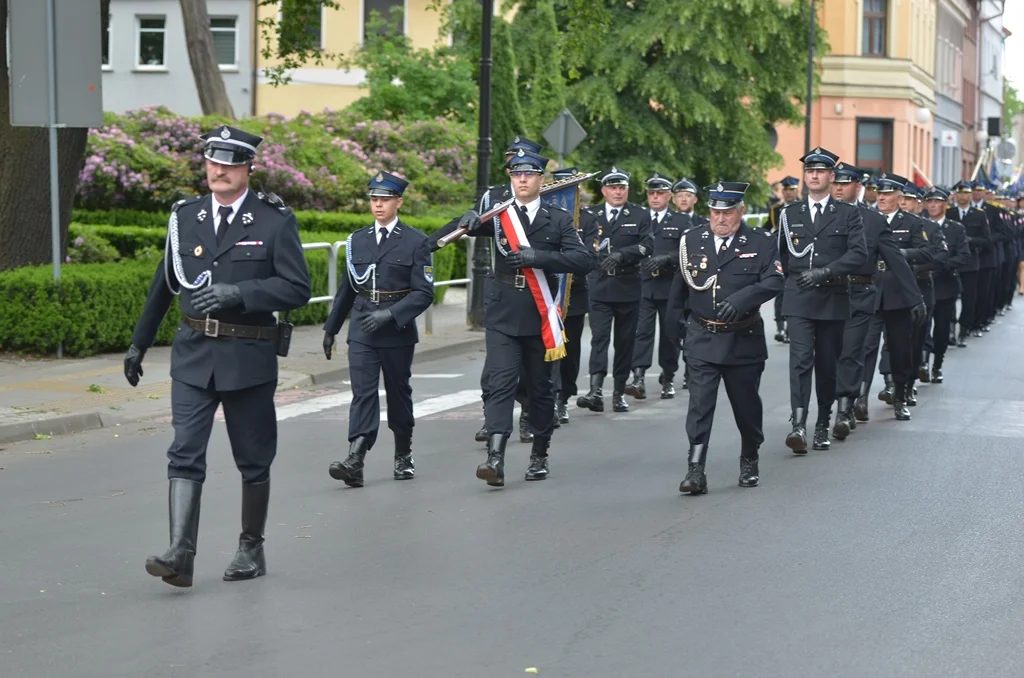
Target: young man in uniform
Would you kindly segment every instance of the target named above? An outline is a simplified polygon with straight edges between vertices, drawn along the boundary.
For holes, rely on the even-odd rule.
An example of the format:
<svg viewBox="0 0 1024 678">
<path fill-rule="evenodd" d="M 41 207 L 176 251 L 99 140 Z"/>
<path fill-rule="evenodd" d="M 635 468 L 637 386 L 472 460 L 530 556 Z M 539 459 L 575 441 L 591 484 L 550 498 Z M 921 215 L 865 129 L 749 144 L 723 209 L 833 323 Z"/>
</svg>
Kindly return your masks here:
<svg viewBox="0 0 1024 678">
<path fill-rule="evenodd" d="M 708 492 L 705 464 L 717 400 L 719 384 L 723 380 L 741 438 L 739 486 L 756 487 L 759 481 L 758 459 L 760 446 L 763 442 L 763 413 L 759 390 L 760 379 L 768 356 L 760 307 L 782 289 L 784 281 L 775 239 L 743 223 L 744 196 L 749 184 L 736 182 L 720 182 L 707 188 L 711 213 L 710 224 L 690 229 L 682 237 L 679 256 L 680 267 L 673 280 L 670 303 L 676 315 L 687 305 L 690 313 L 684 328 L 690 377 L 686 432 L 689 442 L 687 475 L 678 488 L 680 492 L 697 495 Z"/>
<path fill-rule="evenodd" d="M 348 430 L 349 452 L 346 460 L 333 462 L 329 468 L 330 476 L 352 487 L 363 487 L 365 457 L 376 441 L 380 422 L 378 386 L 382 371 L 387 401 L 387 422 L 395 437 L 393 476 L 395 480 L 412 479 L 416 473 L 412 455 L 413 407 L 410 379 L 415 347 L 418 342 L 416 318 L 433 303 L 433 273 L 430 246 L 426 234 L 401 222 L 398 215 L 408 181 L 388 172 L 379 172 L 369 183 L 367 192 L 375 224 L 352 233 L 346 244 L 346 278 L 335 297 L 332 309 L 325 323 L 323 345 L 326 358 L 331 359 L 336 336 L 351 311 L 347 343 L 353 398 L 350 405 Z"/>
<path fill-rule="evenodd" d="M 272 313 L 300 308 L 310 299 L 310 280 L 294 214 L 275 195 L 251 192 L 248 185 L 256 150 L 263 138 L 225 125 L 199 137 L 204 140 L 205 172 L 211 195 L 179 201 L 172 209 L 169 246 L 157 270 L 123 365 L 126 378 L 134 388 L 143 374 L 142 362 L 176 294 L 184 316 L 171 347 L 171 403 L 174 440 L 168 452 L 170 547 L 163 555 L 147 558 L 146 572 L 176 587 L 192 586 L 202 490 L 206 475 L 206 453 L 216 411 L 221 405 L 234 458 L 242 477 L 242 529 L 236 554 L 223 576 L 228 581 L 250 579 L 265 574 L 264 536 L 270 493 L 270 469 L 278 448 L 274 397 L 278 384 L 278 353 L 285 355 L 287 338 Z"/>
</svg>

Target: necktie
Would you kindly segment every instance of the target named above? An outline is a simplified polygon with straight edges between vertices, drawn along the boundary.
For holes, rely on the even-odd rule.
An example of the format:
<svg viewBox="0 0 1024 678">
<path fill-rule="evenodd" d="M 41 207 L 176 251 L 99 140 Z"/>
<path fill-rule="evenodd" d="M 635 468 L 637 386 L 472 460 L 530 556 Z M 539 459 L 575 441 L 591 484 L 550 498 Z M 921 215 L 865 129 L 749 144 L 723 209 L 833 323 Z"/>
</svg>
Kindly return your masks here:
<svg viewBox="0 0 1024 678">
<path fill-rule="evenodd" d="M 818 226 L 822 212 L 822 203 L 815 203 L 815 212 L 813 220 L 813 224 L 816 228 Z"/>
<path fill-rule="evenodd" d="M 727 251 L 728 247 L 728 239 L 723 239 L 721 243 L 720 250 L 719 248 L 718 254 L 723 254 Z"/>
<path fill-rule="evenodd" d="M 384 227 L 379 227 L 379 236 L 378 247 L 382 247 L 388 237 L 388 230 Z"/>
<path fill-rule="evenodd" d="M 965 216 L 966 210 L 961 209 L 960 212 L 960 218 L 961 222 L 963 220 Z"/>
<path fill-rule="evenodd" d="M 660 224 L 661 219 L 661 215 L 659 214 L 654 214 L 653 217 L 653 225 L 656 226 Z"/>
<path fill-rule="evenodd" d="M 522 216 L 525 223 L 528 224 L 530 223 L 529 213 L 527 207 L 524 205 L 517 205 L 517 208 Z"/>
<path fill-rule="evenodd" d="M 610 211 L 610 215 L 609 222 L 610 224 L 614 222 L 616 220 L 618 213 L 618 208 L 614 208 Z"/>
<path fill-rule="evenodd" d="M 230 206 L 222 206 L 218 208 L 219 221 L 216 233 L 216 241 L 218 245 L 220 245 L 229 226 L 228 220 L 231 215 L 233 210 Z"/>
</svg>

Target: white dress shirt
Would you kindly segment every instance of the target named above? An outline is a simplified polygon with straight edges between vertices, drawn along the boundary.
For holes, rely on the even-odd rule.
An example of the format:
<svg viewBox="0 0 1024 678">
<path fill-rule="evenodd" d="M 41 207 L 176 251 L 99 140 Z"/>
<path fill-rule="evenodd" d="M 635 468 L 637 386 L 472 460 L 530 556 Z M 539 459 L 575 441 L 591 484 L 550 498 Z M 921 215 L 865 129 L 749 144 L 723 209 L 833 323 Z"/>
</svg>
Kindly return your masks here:
<svg viewBox="0 0 1024 678">
<path fill-rule="evenodd" d="M 722 238 L 716 235 L 714 236 L 715 244 L 715 249 L 716 253 L 721 251 L 723 241 L 725 243 L 727 248 L 731 243 L 734 236 L 729 236 L 725 238 Z"/>
<path fill-rule="evenodd" d="M 662 223 L 664 220 L 668 212 L 667 208 L 659 212 L 655 212 L 654 210 L 650 210 L 650 212 L 652 223 Z"/>
<path fill-rule="evenodd" d="M 375 222 L 375 235 L 378 246 L 381 242 L 380 228 L 385 228 L 388 236 L 390 236 L 398 221 L 397 217 L 387 224 L 382 224 L 379 222 Z"/>
<path fill-rule="evenodd" d="M 539 197 L 525 205 L 518 200 L 515 201 L 515 205 L 518 210 L 525 206 L 529 224 L 532 224 L 541 206 L 541 200 Z"/>
<path fill-rule="evenodd" d="M 812 221 L 816 215 L 814 206 L 817 204 L 821 204 L 821 213 L 823 216 L 826 205 L 827 207 L 828 198 L 827 196 L 819 201 L 814 201 L 809 195 L 807 199 Z"/>
<path fill-rule="evenodd" d="M 606 218 L 609 223 L 613 220 L 612 214 L 612 210 L 616 210 L 616 216 L 620 215 L 624 206 L 614 207 L 606 202 L 605 207 Z"/>
<path fill-rule="evenodd" d="M 227 220 L 229 225 L 237 214 L 240 207 L 248 195 L 248 188 L 238 199 L 229 205 L 223 205 L 217 200 L 216 196 L 213 196 L 213 212 L 214 234 L 216 235 L 220 227 L 220 216 L 219 211 L 222 206 L 228 207 L 232 210 Z"/>
</svg>

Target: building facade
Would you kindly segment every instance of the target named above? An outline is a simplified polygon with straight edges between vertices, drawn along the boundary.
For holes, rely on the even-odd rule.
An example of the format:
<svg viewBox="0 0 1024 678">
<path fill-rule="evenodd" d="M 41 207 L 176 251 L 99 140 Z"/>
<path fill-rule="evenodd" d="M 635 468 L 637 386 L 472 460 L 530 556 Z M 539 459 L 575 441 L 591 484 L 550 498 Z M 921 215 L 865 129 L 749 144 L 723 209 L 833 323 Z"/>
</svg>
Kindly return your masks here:
<svg viewBox="0 0 1024 678">
<path fill-rule="evenodd" d="M 964 39 L 971 16 L 971 9 L 965 0 L 938 0 L 937 12 L 936 59 L 935 63 L 936 107 L 933 135 L 933 159 L 931 180 L 936 184 L 950 186 L 960 180 L 964 173 L 963 153 L 965 80 L 964 75 Z M 966 96 L 974 97 L 972 92 Z"/>
<path fill-rule="evenodd" d="M 109 28 L 103 44 L 103 110 L 118 113 L 148 105 L 164 105 L 182 115 L 193 116 L 202 114 L 193 73 L 187 52 L 182 15 L 179 0 L 111 0 Z M 207 0 L 216 53 L 229 98 L 236 116 L 243 117 L 252 113 L 254 85 L 253 57 L 255 41 L 253 0 Z"/>
<path fill-rule="evenodd" d="M 937 16 L 937 0 L 825 0 L 819 3 L 819 23 L 827 32 L 832 52 L 820 60 L 821 83 L 817 98 L 812 105 L 811 146 L 822 145 L 846 160 L 869 170 L 894 172 L 923 183 L 929 181 L 933 159 L 933 121 L 937 109 L 935 75 Z M 784 167 L 768 175 L 769 182 L 788 175 L 801 176 L 800 158 L 804 151 L 804 132 L 802 127 L 780 127 L 777 149 L 784 158 Z"/>
<path fill-rule="evenodd" d="M 962 120 L 964 132 L 961 136 L 961 178 L 970 179 L 984 143 L 984 124 L 980 121 L 978 113 L 979 31 L 980 0 L 968 0 L 969 15 L 962 42 L 964 59 L 963 72 L 963 97 Z"/>
</svg>

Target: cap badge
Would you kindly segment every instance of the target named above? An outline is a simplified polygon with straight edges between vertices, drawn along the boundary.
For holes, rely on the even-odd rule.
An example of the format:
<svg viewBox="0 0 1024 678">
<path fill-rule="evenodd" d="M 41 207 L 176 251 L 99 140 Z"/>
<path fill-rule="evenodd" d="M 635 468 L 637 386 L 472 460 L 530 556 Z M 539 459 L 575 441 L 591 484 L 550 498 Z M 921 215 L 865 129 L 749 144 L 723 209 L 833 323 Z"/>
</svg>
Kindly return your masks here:
<svg viewBox="0 0 1024 678">
<path fill-rule="evenodd" d="M 718 192 L 723 192 L 724 190 L 723 184 L 721 182 L 717 184 L 716 191 Z"/>
<path fill-rule="evenodd" d="M 821 148 L 819 147 L 817 147 L 814 152 L 815 154 L 819 154 L 819 156 L 822 152 Z"/>
<path fill-rule="evenodd" d="M 517 156 L 520 157 L 520 158 L 525 156 L 525 152 L 523 149 L 519 149 Z"/>
<path fill-rule="evenodd" d="M 514 143 L 520 143 L 521 141 L 521 137 L 517 135 L 514 139 Z"/>
<path fill-rule="evenodd" d="M 230 131 L 226 128 L 221 131 L 220 136 L 223 139 L 229 139 L 231 135 Z"/>
<path fill-rule="evenodd" d="M 383 176 L 382 172 L 379 172 L 377 176 L 375 177 L 375 181 L 379 183 L 384 181 L 383 180 Z"/>
</svg>

